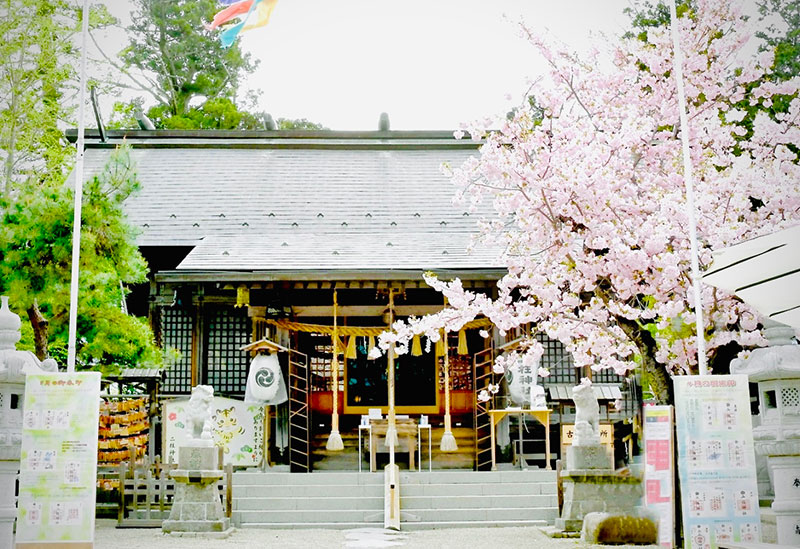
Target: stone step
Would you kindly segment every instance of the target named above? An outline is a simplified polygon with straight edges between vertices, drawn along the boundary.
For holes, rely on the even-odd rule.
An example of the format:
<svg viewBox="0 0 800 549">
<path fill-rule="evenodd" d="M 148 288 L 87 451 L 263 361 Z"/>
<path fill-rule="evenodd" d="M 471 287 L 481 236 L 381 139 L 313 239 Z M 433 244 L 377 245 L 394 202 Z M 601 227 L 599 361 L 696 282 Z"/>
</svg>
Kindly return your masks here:
<svg viewBox="0 0 800 549">
<path fill-rule="evenodd" d="M 410 471 L 401 472 L 401 484 L 462 484 L 501 483 L 531 483 L 535 482 L 554 483 L 556 479 L 555 471 L 535 469 L 518 471 L 437 471 L 430 473 L 426 471 Z M 233 473 L 233 486 L 258 485 L 306 485 L 383 484 L 383 472 L 368 473 L 325 471 L 309 473 L 267 472 L 254 472 L 247 471 Z"/>
<path fill-rule="evenodd" d="M 233 486 L 258 485 L 266 486 L 275 485 L 301 486 L 306 485 L 345 485 L 376 484 L 383 485 L 383 472 L 367 473 L 341 472 L 329 471 L 306 473 L 272 472 L 251 472 L 247 471 L 233 473 Z"/>
<path fill-rule="evenodd" d="M 367 511 L 382 511 L 384 503 L 383 492 L 376 496 L 347 496 L 333 495 L 326 497 L 313 496 L 309 497 L 243 497 L 235 498 L 233 505 L 234 510 L 241 511 L 273 510 L 324 511 L 354 510 Z"/>
<path fill-rule="evenodd" d="M 518 509 L 514 508 L 452 509 L 435 509 L 409 510 L 405 513 L 413 516 L 403 521 L 403 524 L 453 522 L 474 522 L 493 523 L 507 521 L 534 521 L 551 524 L 557 516 L 557 510 L 551 507 Z M 359 510 L 327 510 L 323 513 L 318 510 L 235 510 L 232 515 L 234 524 L 244 526 L 252 526 L 256 524 L 294 523 L 303 524 L 319 523 L 321 518 L 327 523 L 383 523 L 383 504 L 379 509 Z"/>
<path fill-rule="evenodd" d="M 494 483 L 471 483 L 435 484 L 410 482 L 401 478 L 401 497 L 440 496 L 496 496 L 519 495 L 553 495 L 557 492 L 555 483 L 546 482 Z M 234 498 L 273 497 L 328 497 L 332 495 L 344 497 L 377 497 L 383 495 L 383 482 L 368 484 L 314 484 L 292 485 L 268 485 L 264 484 L 234 485 Z"/>
<path fill-rule="evenodd" d="M 344 497 L 382 497 L 384 489 L 382 481 L 380 484 L 330 485 L 242 485 L 234 486 L 234 499 L 239 498 L 279 497 L 286 498 L 324 497 L 328 494 Z"/>
<path fill-rule="evenodd" d="M 499 496 L 508 495 L 555 495 L 557 490 L 555 482 L 541 482 L 531 483 L 527 482 L 513 483 L 482 483 L 460 484 L 425 484 L 401 483 L 401 493 L 402 497 L 411 496 L 478 496 L 495 495 Z"/>
<path fill-rule="evenodd" d="M 316 523 L 322 520 L 329 523 L 357 523 L 362 525 L 366 523 L 384 523 L 382 501 L 379 509 L 359 510 L 326 510 L 323 514 L 318 510 L 257 510 L 233 511 L 232 517 L 234 524 L 238 526 L 242 525 L 286 523 L 290 522 L 303 524 Z"/>
<path fill-rule="evenodd" d="M 374 494 L 366 495 L 347 496 L 339 493 L 326 495 L 314 494 L 303 496 L 296 495 L 289 497 L 277 495 L 244 497 L 236 496 L 233 502 L 234 510 L 244 511 L 249 510 L 351 510 L 383 509 L 383 495 L 376 490 Z M 414 496 L 406 495 L 401 486 L 401 504 L 403 510 L 455 509 L 508 508 L 538 508 L 556 506 L 556 495 L 522 495 L 518 494 L 506 495 L 460 495 Z"/>
<path fill-rule="evenodd" d="M 405 514 L 403 521 L 404 528 L 484 526 L 539 525 L 552 524 L 557 514 L 555 472 L 542 470 L 475 472 L 471 471 L 400 472 L 401 508 Z M 238 472 L 234 474 L 234 525 L 246 527 L 269 527 L 342 528 L 379 524 L 383 523 L 384 493 L 384 473 L 356 473 L 347 471 L 300 474 L 285 472 Z"/>
<path fill-rule="evenodd" d="M 403 522 L 410 524 L 421 522 L 437 523 L 442 522 L 483 522 L 488 523 L 506 521 L 540 521 L 551 525 L 558 514 L 556 507 L 528 508 L 492 508 L 470 509 L 423 509 L 405 510 L 401 504 L 401 509 L 405 511 L 410 515 L 415 515 L 417 520 L 410 520 Z"/>
<path fill-rule="evenodd" d="M 438 521 L 434 522 L 412 521 L 401 521 L 401 526 L 403 531 L 423 530 L 453 528 L 482 528 L 505 527 L 544 527 L 553 522 L 542 520 L 492 520 L 488 521 Z M 382 524 L 382 521 L 369 523 L 359 522 L 308 522 L 304 523 L 296 522 L 274 523 L 246 523 L 238 526 L 242 528 L 275 529 L 351 529 L 367 527 L 373 527 L 377 524 Z"/>
<path fill-rule="evenodd" d="M 453 528 L 484 528 L 507 527 L 545 527 L 553 521 L 543 520 L 498 520 L 476 521 L 446 521 L 438 520 L 433 522 L 421 521 L 411 521 L 401 522 L 402 531 L 423 530 Z"/>
<path fill-rule="evenodd" d="M 556 481 L 556 472 L 539 469 L 529 470 L 487 471 L 437 471 L 430 473 L 426 471 L 420 472 L 401 472 L 401 482 L 411 484 L 476 484 L 519 483 L 523 482 L 532 483 L 537 482 L 552 483 Z"/>
<path fill-rule="evenodd" d="M 510 508 L 526 509 L 552 507 L 557 505 L 556 495 L 522 495 L 518 494 L 506 495 L 465 495 L 458 496 L 452 495 L 430 496 L 410 496 L 405 494 L 401 485 L 401 507 L 404 511 L 415 512 L 419 510 L 463 509 Z"/>
</svg>

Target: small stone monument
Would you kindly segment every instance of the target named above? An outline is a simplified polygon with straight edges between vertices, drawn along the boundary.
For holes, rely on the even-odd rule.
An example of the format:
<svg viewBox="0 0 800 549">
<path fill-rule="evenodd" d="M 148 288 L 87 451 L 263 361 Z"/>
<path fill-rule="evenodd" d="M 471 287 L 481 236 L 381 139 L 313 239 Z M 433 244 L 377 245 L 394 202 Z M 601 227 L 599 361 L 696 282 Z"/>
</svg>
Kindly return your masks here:
<svg viewBox="0 0 800 549">
<path fill-rule="evenodd" d="M 225 516 L 218 493 L 217 482 L 224 476 L 219 459 L 219 449 L 213 444 L 211 432 L 212 428 L 211 422 L 213 395 L 213 387 L 204 385 L 194 386 L 187 410 L 189 427 L 191 438 L 187 445 L 178 448 L 178 468 L 170 472 L 170 476 L 176 481 L 175 497 L 169 518 L 162 523 L 162 532 L 180 536 L 200 536 L 222 538 L 227 537 L 232 531 L 229 518 Z"/>
<path fill-rule="evenodd" d="M 20 328 L 21 322 L 19 316 L 10 310 L 8 296 L 0 296 L 0 481 L 0 494 L 14 494 L 20 466 L 20 457 L 22 441 L 22 419 L 26 374 L 57 371 L 57 363 L 51 359 L 40 362 L 32 352 L 16 350 L 16 344 L 21 338 Z M 16 512 L 14 497 L 0 497 L 0 547 L 13 547 L 13 529 Z"/>
<path fill-rule="evenodd" d="M 609 448 L 600 443 L 599 426 L 599 405 L 590 381 L 586 379 L 572 389 L 576 412 L 573 444 L 567 448 L 566 465 L 561 474 L 564 490 L 564 500 L 561 517 L 555 520 L 555 527 L 564 532 L 580 532 L 588 515 L 603 518 L 597 521 L 597 528 L 602 529 L 610 521 L 623 525 L 639 525 L 646 522 L 650 531 L 655 529 L 646 513 L 638 509 L 642 498 L 641 478 L 628 473 L 616 472 L 613 467 L 613 457 Z M 637 538 L 622 528 L 619 532 L 620 540 L 604 539 L 606 543 L 617 543 Z M 615 517 L 636 518 L 636 520 L 619 520 Z"/>
<path fill-rule="evenodd" d="M 800 346 L 794 342 L 794 328 L 766 320 L 764 333 L 771 346 L 753 350 L 745 357 L 733 360 L 730 365 L 731 374 L 746 374 L 751 382 L 758 382 L 760 422 L 753 430 L 760 499 L 772 499 L 771 510 L 775 517 L 777 544 L 800 547 Z M 766 538 L 768 532 L 765 526 L 764 534 Z"/>
</svg>

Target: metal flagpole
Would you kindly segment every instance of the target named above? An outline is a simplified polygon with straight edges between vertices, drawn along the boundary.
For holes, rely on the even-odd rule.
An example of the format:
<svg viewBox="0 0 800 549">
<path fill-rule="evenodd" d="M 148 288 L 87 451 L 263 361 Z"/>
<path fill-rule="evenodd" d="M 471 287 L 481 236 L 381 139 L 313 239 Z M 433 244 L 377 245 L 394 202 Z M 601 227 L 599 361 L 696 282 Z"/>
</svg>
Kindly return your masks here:
<svg viewBox="0 0 800 549">
<path fill-rule="evenodd" d="M 75 372 L 78 294 L 79 276 L 82 192 L 84 165 L 84 108 L 86 89 L 87 42 L 89 22 L 89 11 L 88 0 L 83 0 L 82 29 L 78 116 L 77 154 L 74 172 L 75 176 L 74 201 L 73 238 L 71 274 L 68 341 L 67 372 Z"/>
<path fill-rule="evenodd" d="M 670 27 L 674 51 L 674 66 L 680 114 L 680 130 L 682 142 L 684 173 L 684 179 L 686 191 L 686 209 L 688 218 L 691 249 L 691 264 L 693 284 L 694 306 L 696 321 L 696 335 L 699 375 L 707 375 L 706 350 L 704 331 L 704 323 L 701 293 L 701 275 L 699 267 L 696 218 L 695 213 L 692 167 L 689 146 L 689 127 L 686 106 L 682 65 L 683 61 L 683 54 L 680 48 L 677 24 L 676 0 L 671 0 L 670 5 L 671 22 Z"/>
</svg>

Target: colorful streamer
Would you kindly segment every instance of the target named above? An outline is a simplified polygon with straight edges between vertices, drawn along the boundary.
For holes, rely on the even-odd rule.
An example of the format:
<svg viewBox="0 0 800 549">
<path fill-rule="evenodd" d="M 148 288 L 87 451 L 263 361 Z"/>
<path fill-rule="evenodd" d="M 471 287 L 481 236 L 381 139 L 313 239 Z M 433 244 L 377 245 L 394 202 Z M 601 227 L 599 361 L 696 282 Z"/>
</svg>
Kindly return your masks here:
<svg viewBox="0 0 800 549">
<path fill-rule="evenodd" d="M 224 29 L 219 35 L 221 43 L 224 48 L 230 47 L 241 33 L 256 28 L 264 26 L 268 23 L 277 0 L 240 0 L 239 2 L 231 3 L 228 7 L 216 14 L 213 21 L 207 28 L 211 29 L 215 28 L 238 17 L 242 21 Z"/>
<path fill-rule="evenodd" d="M 248 14 L 253 4 L 254 0 L 240 0 L 230 4 L 229 6 L 216 14 L 213 19 L 211 24 L 204 26 L 208 30 L 213 30 L 239 16 Z"/>
</svg>

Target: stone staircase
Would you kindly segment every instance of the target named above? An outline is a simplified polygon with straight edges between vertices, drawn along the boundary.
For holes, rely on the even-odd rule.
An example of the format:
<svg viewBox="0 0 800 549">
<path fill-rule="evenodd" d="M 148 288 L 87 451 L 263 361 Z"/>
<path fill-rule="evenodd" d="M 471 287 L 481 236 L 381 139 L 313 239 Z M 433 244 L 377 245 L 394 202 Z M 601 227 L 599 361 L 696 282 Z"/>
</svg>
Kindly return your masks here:
<svg viewBox="0 0 800 549">
<path fill-rule="evenodd" d="M 486 472 L 462 471 L 401 472 L 400 501 L 402 516 L 401 524 L 403 529 L 483 526 L 514 526 L 551 525 L 557 516 L 556 485 L 555 472 L 540 470 L 513 471 Z M 384 473 L 320 472 L 305 474 L 293 474 L 286 472 L 236 472 L 233 478 L 233 522 L 237 527 L 268 528 L 332 528 L 383 527 Z"/>
</svg>

